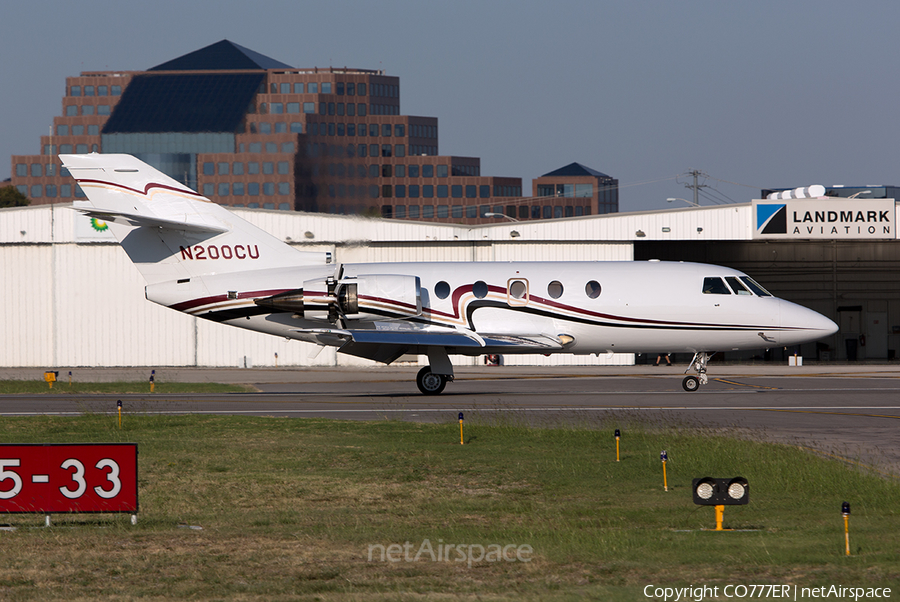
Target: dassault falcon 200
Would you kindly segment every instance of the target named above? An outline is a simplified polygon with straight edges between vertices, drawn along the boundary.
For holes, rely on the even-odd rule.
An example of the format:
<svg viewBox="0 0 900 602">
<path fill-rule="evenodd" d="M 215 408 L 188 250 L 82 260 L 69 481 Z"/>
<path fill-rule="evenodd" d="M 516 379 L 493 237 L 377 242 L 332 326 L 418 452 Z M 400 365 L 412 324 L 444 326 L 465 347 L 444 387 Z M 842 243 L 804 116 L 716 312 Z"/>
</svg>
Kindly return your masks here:
<svg viewBox="0 0 900 602">
<path fill-rule="evenodd" d="M 336 346 L 340 352 L 388 364 L 407 353 L 426 355 L 430 363 L 417 374 L 417 387 L 426 395 L 439 394 L 454 376 L 450 355 L 563 353 L 580 354 L 687 352 L 695 353 L 682 387 L 691 392 L 707 382 L 707 362 L 714 352 L 796 345 L 831 335 L 838 329 L 832 321 L 808 308 L 774 297 L 747 275 L 735 270 L 712 265 L 668 262 L 541 262 L 332 264 L 330 254 L 299 251 L 128 154 L 61 155 L 62 162 L 90 200 L 76 203 L 75 209 L 109 223 L 112 231 L 146 281 L 146 299 L 197 317 L 324 346 Z"/>
</svg>

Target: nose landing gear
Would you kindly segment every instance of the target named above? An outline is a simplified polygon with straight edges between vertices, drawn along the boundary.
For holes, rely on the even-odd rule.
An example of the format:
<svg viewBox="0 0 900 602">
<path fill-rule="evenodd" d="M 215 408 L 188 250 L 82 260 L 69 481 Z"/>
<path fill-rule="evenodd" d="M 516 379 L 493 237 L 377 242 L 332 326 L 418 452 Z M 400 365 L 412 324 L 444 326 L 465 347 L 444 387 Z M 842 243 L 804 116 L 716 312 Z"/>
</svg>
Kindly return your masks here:
<svg viewBox="0 0 900 602">
<path fill-rule="evenodd" d="M 683 390 L 690 392 L 698 390 L 701 384 L 705 386 L 708 382 L 707 369 L 708 360 L 716 353 L 700 352 L 696 352 L 686 372 L 693 370 L 697 372 L 697 376 L 690 375 L 685 377 L 682 382 Z"/>
</svg>

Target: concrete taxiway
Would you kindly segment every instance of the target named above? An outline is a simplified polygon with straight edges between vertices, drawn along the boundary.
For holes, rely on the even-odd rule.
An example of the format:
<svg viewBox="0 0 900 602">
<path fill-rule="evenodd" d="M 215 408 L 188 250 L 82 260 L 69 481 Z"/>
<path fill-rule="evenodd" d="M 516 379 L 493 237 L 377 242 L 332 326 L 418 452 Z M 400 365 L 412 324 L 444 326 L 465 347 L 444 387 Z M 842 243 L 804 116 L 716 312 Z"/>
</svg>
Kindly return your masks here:
<svg viewBox="0 0 900 602">
<path fill-rule="evenodd" d="M 156 381 L 163 392 L 165 382 L 222 382 L 252 385 L 252 391 L 246 393 L 169 395 L 165 394 L 68 396 L 64 395 L 0 395 L 0 415 L 66 414 L 84 412 L 114 412 L 116 399 L 122 399 L 127 412 L 160 413 L 212 413 L 375 420 L 388 419 L 455 423 L 458 412 L 464 412 L 467 422 L 506 420 L 541 425 L 555 425 L 574 422 L 588 426 L 626 425 L 636 421 L 668 425 L 681 429 L 725 429 L 750 437 L 793 444 L 900 475 L 900 365 L 859 365 L 792 367 L 764 365 L 710 366 L 710 384 L 691 394 L 681 388 L 684 367 L 462 367 L 442 395 L 428 398 L 419 394 L 413 381 L 418 367 L 382 367 L 367 369 L 231 369 L 157 368 Z M 74 381 L 148 380 L 149 368 L 113 369 L 71 368 Z M 43 369 L 0 369 L 0 379 L 42 379 Z M 59 368 L 62 389 L 69 369 Z"/>
</svg>

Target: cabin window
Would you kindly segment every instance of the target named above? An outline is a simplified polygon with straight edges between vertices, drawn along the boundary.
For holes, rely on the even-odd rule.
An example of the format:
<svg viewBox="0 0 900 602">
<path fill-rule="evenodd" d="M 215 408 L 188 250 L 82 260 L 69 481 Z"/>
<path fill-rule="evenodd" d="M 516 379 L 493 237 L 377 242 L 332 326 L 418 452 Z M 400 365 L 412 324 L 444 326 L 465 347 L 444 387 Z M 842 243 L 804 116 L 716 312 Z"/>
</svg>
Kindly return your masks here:
<svg viewBox="0 0 900 602">
<path fill-rule="evenodd" d="M 560 298 L 562 296 L 564 289 L 563 285 L 558 281 L 552 281 L 548 286 L 548 294 L 551 298 L 556 299 Z"/>
<path fill-rule="evenodd" d="M 747 276 L 741 276 L 740 279 L 747 287 L 757 295 L 761 297 L 769 297 L 773 296 L 773 295 L 751 278 Z"/>
<path fill-rule="evenodd" d="M 726 280 L 734 292 L 739 295 L 752 295 L 752 293 L 739 281 L 737 277 L 731 276 L 726 278 Z"/>
<path fill-rule="evenodd" d="M 509 288 L 509 295 L 513 298 L 517 299 L 521 299 L 526 296 L 527 291 L 527 287 L 525 282 L 520 280 L 515 280 L 510 283 Z"/>
<path fill-rule="evenodd" d="M 479 299 L 482 299 L 486 297 L 488 293 L 488 285 L 482 281 L 478 281 L 473 284 L 472 289 L 474 296 Z"/>
<path fill-rule="evenodd" d="M 592 280 L 587 283 L 585 288 L 585 292 L 588 297 L 592 299 L 596 299 L 600 295 L 601 291 L 601 287 L 599 283 Z"/>
<path fill-rule="evenodd" d="M 702 290 L 704 294 L 721 294 L 726 295 L 731 294 L 731 292 L 720 277 L 705 277 Z"/>
<path fill-rule="evenodd" d="M 445 299 L 449 296 L 450 292 L 450 287 L 448 283 L 444 281 L 439 281 L 435 286 L 434 290 L 436 296 L 440 299 Z"/>
</svg>

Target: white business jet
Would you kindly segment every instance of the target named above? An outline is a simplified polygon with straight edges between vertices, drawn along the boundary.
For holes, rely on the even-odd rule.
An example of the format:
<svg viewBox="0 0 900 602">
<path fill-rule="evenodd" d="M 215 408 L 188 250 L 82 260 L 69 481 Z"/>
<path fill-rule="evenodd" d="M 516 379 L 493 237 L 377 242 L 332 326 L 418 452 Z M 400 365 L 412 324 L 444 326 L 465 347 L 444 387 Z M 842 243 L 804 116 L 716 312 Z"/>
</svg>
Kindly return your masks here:
<svg viewBox="0 0 900 602">
<path fill-rule="evenodd" d="M 662 262 L 544 262 L 332 264 L 330 254 L 299 251 L 128 154 L 60 155 L 66 168 L 82 188 L 90 202 L 75 202 L 77 210 L 106 222 L 146 281 L 146 299 L 194 316 L 265 333 L 338 348 L 340 352 L 388 364 L 405 354 L 427 354 L 430 364 L 419 371 L 416 384 L 424 395 L 440 394 L 454 375 L 449 355 L 564 353 L 584 354 L 691 352 L 695 354 L 682 385 L 689 392 L 708 382 L 707 363 L 714 352 L 798 345 L 836 333 L 836 323 L 809 309 L 774 297 L 747 275 L 733 269 L 705 264 Z"/>
</svg>

